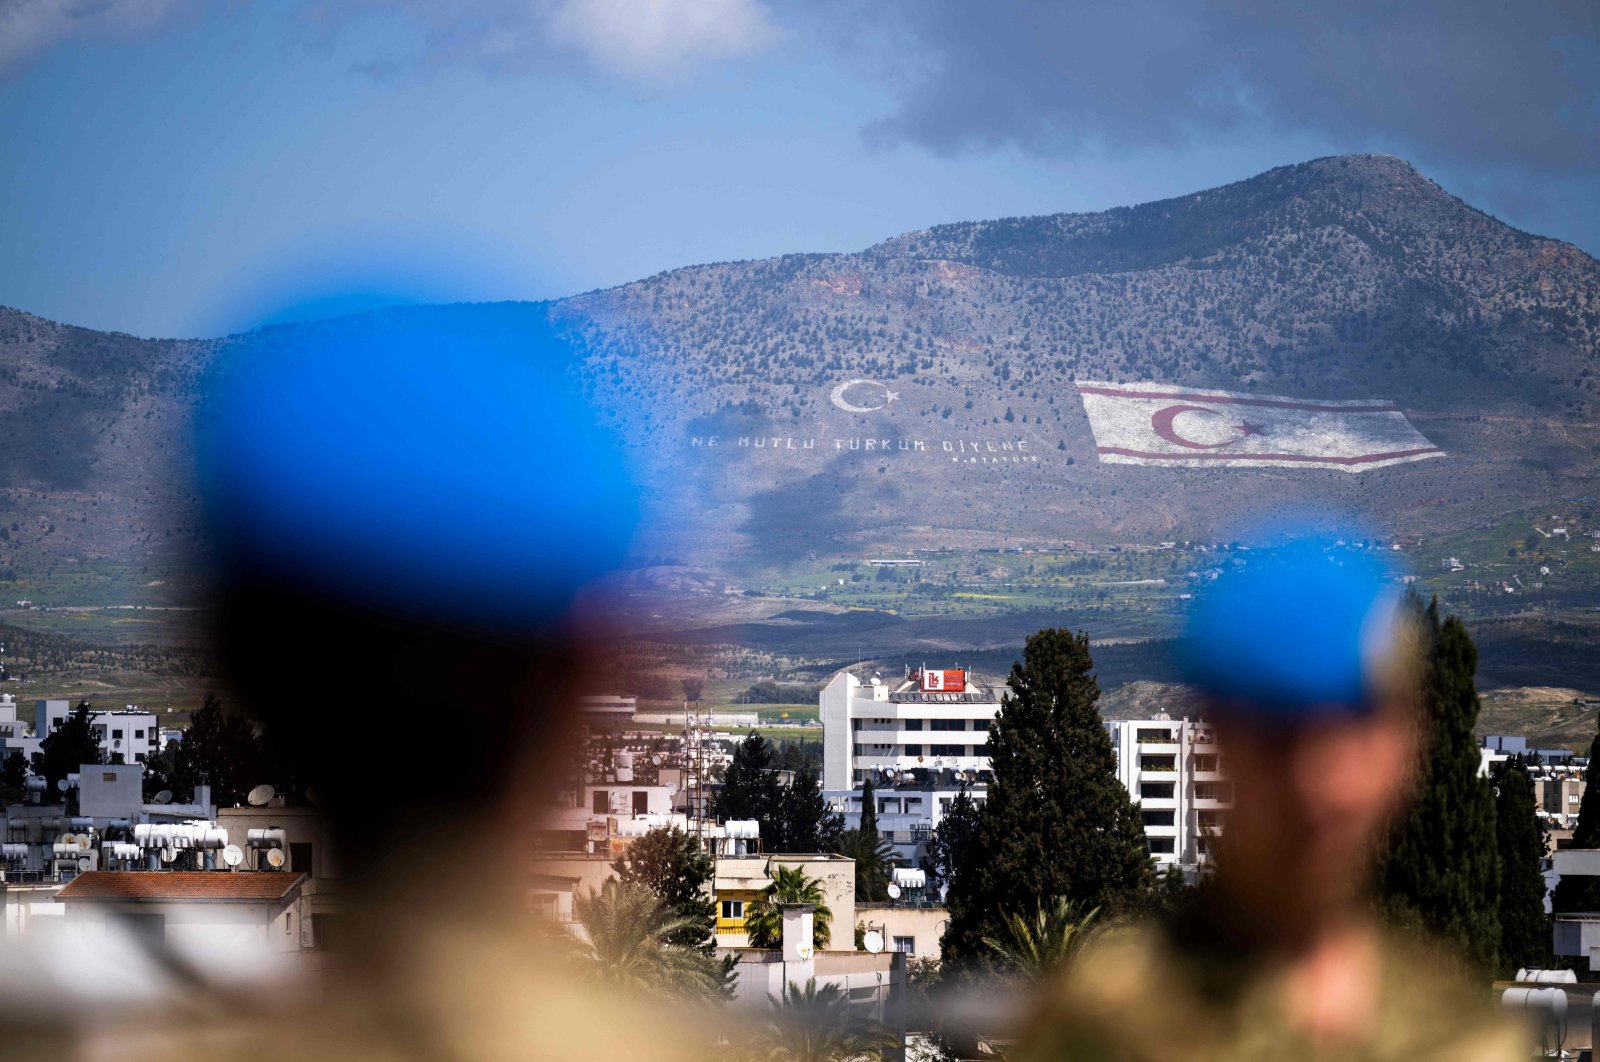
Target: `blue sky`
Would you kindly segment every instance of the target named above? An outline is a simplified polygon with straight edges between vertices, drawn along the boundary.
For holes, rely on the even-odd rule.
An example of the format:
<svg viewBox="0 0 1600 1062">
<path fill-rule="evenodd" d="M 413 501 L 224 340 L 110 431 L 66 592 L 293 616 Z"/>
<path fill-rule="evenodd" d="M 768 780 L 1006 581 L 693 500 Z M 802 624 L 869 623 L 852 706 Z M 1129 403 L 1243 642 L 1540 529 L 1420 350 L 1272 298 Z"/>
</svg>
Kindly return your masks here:
<svg viewBox="0 0 1600 1062">
<path fill-rule="evenodd" d="M 1115 206 L 1183 193 L 1318 155 L 1372 149 L 1405 155 L 1453 192 L 1521 227 L 1600 251 L 1600 143 L 1596 134 L 1596 5 L 1554 3 L 1506 23 L 1492 5 L 1460 2 L 1403 20 L 1354 3 L 1345 21 L 1309 23 L 1269 5 L 1223 4 L 1199 18 L 1188 4 L 1158 0 L 1121 15 L 1066 4 L 998 6 L 934 1 L 787 4 L 772 0 L 306 0 L 0 0 L 0 303 L 61 321 L 152 336 L 203 336 L 383 303 L 550 297 L 623 282 L 680 265 L 806 251 L 855 250 L 898 232 L 946 221 Z"/>
</svg>

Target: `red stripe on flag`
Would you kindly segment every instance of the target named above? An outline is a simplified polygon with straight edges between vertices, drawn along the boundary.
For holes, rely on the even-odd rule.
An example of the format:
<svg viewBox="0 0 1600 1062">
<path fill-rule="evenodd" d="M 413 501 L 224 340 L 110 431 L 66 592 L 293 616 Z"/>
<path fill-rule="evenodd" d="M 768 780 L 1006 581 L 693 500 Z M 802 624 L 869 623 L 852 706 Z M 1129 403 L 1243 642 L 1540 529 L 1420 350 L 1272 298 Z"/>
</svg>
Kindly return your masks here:
<svg viewBox="0 0 1600 1062">
<path fill-rule="evenodd" d="M 1157 453 L 1118 447 L 1097 447 L 1097 453 L 1161 460 L 1235 460 L 1286 461 L 1351 465 L 1414 456 L 1431 453 L 1444 453 L 1440 447 L 1430 447 L 1374 454 L 1345 457 L 1319 456 L 1299 454 L 1273 453 L 1223 453 L 1209 452 Z"/>
<path fill-rule="evenodd" d="M 1374 405 L 1348 405 L 1224 396 L 1182 392 L 1148 392 L 1078 385 L 1079 393 L 1113 397 L 1151 399 L 1169 399 L 1218 404 L 1230 404 L 1289 409 L 1348 413 L 1401 412 L 1400 408 L 1392 404 Z"/>
</svg>

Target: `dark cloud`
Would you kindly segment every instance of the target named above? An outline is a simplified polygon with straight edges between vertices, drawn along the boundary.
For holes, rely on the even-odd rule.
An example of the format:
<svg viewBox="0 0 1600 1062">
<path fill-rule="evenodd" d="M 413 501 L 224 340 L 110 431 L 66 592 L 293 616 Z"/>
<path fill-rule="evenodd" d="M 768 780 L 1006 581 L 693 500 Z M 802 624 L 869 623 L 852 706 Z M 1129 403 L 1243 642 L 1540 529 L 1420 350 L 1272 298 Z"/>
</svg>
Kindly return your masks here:
<svg viewBox="0 0 1600 1062">
<path fill-rule="evenodd" d="M 1056 3 L 976 4 L 963 0 L 896 0 L 891 7 L 858 8 L 879 48 L 922 53 L 925 60 L 895 80 L 899 106 L 867 127 L 868 137 L 889 143 L 913 142 L 942 155 L 1006 145 L 1050 156 L 1167 147 L 1236 134 L 1307 134 L 1353 149 L 1379 145 L 1439 164 L 1576 175 L 1594 170 L 1600 151 L 1600 3 L 1584 0 L 1521 4 L 1492 0 L 1449 0 L 1412 4 L 1365 0 L 1314 6 L 1259 0 L 1202 4 L 1187 0 L 1164 0 L 1119 4 Z"/>
</svg>

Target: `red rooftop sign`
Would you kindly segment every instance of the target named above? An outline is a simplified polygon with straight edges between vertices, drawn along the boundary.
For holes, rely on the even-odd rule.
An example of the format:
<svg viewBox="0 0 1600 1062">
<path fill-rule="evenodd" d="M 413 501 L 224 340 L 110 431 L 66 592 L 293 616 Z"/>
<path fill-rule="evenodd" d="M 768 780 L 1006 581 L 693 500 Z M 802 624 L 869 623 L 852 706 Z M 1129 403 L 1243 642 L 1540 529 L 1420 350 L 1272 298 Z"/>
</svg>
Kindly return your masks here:
<svg viewBox="0 0 1600 1062">
<path fill-rule="evenodd" d="M 964 669 L 955 669 L 935 670 L 923 669 L 921 687 L 922 692 L 965 692 L 966 681 Z"/>
</svg>

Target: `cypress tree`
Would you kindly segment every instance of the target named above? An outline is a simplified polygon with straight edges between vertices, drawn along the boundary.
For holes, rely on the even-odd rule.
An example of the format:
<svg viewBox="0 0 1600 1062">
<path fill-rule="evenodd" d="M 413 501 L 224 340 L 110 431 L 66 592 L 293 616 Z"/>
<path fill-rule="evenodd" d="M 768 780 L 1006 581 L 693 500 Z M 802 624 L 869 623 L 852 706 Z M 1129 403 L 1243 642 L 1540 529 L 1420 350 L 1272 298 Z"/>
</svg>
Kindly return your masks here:
<svg viewBox="0 0 1600 1062">
<path fill-rule="evenodd" d="M 791 785 L 781 791 L 772 831 L 772 838 L 766 845 L 767 851 L 817 853 L 831 850 L 836 844 L 843 828 L 843 817 L 829 808 L 822 793 L 816 766 L 808 762 L 797 770 Z"/>
<path fill-rule="evenodd" d="M 950 885 L 959 869 L 969 863 L 967 852 L 977 831 L 978 809 L 968 792 L 967 786 L 963 785 L 935 829 L 928 844 L 923 864 L 927 877 L 927 884 L 931 894 L 938 895 L 941 888 Z"/>
<path fill-rule="evenodd" d="M 1600 776 L 1595 772 L 1600 763 L 1600 729 L 1589 747 L 1589 757 L 1585 772 L 1585 788 L 1571 842 L 1573 848 L 1600 848 Z M 1558 913 L 1600 911 L 1600 877 L 1576 876 L 1559 879 L 1552 895 L 1553 910 Z"/>
<path fill-rule="evenodd" d="M 1502 972 L 1509 976 L 1519 967 L 1542 967 L 1550 964 L 1552 939 L 1550 918 L 1544 912 L 1545 887 L 1542 866 L 1545 849 L 1544 835 L 1537 817 L 1532 780 L 1519 757 L 1499 765 L 1493 778 L 1496 791 L 1496 826 L 1501 865 L 1499 898 L 1500 942 L 1500 961 Z"/>
<path fill-rule="evenodd" d="M 757 732 L 752 732 L 745 740 L 736 745 L 730 762 L 725 771 L 722 785 L 712 805 L 713 814 L 722 821 L 755 819 L 762 824 L 763 836 L 769 844 L 776 840 L 772 835 L 781 795 L 773 767 L 774 752 L 771 745 Z"/>
<path fill-rule="evenodd" d="M 1381 871 L 1382 906 L 1393 921 L 1417 924 L 1458 949 L 1459 953 L 1484 973 L 1496 969 L 1501 933 L 1498 916 L 1500 868 L 1496 846 L 1495 797 L 1487 779 L 1480 777 L 1481 755 L 1473 733 L 1480 707 L 1474 683 L 1477 653 L 1463 623 L 1453 615 L 1441 622 L 1436 599 L 1424 609 L 1414 596 L 1407 603 L 1414 610 L 1423 642 L 1421 694 L 1425 753 L 1419 772 L 1415 797 L 1391 845 Z"/>
<path fill-rule="evenodd" d="M 1083 908 L 1114 912 L 1136 908 L 1154 881 L 1139 810 L 1115 776 L 1113 749 L 1097 708 L 1099 692 L 1086 634 L 1047 628 L 1027 638 L 1023 661 L 1013 665 L 1002 707 L 988 733 L 993 776 L 972 840 L 955 871 L 947 897 L 951 917 L 942 944 L 944 961 L 955 970 L 971 969 L 982 962 L 984 937 L 1000 938 L 1007 914 L 1034 912 L 1064 899 Z"/>
<path fill-rule="evenodd" d="M 862 807 L 858 829 L 861 834 L 873 838 L 875 841 L 878 836 L 875 785 L 869 774 L 864 783 L 862 791 Z"/>
</svg>

